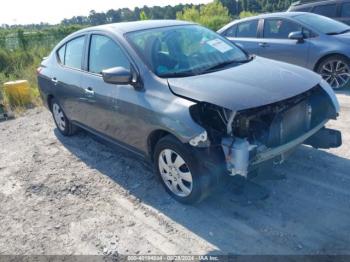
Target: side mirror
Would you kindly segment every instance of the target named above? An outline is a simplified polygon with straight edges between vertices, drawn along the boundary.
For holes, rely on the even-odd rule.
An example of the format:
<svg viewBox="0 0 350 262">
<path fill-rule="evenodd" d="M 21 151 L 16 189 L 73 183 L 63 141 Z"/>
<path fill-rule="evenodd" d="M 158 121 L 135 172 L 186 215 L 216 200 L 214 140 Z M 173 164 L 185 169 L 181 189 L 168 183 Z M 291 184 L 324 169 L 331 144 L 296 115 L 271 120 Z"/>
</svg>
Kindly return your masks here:
<svg viewBox="0 0 350 262">
<path fill-rule="evenodd" d="M 116 67 L 112 68 L 106 69 L 102 71 L 102 75 L 103 79 L 106 83 L 115 84 L 125 85 L 133 83 L 132 82 L 132 74 L 130 70 L 123 67 Z"/>
<path fill-rule="evenodd" d="M 299 42 L 303 42 L 304 38 L 304 35 L 302 31 L 294 31 L 296 32 L 291 32 L 288 36 L 289 39 L 296 40 Z"/>
</svg>

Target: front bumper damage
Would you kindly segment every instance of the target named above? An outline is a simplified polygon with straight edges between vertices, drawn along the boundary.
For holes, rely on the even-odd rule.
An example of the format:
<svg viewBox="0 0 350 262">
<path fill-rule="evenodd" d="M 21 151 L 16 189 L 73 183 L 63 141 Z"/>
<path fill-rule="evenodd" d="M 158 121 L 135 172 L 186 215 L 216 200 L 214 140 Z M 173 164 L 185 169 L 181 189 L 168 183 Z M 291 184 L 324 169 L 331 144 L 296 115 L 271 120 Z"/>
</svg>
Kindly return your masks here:
<svg viewBox="0 0 350 262">
<path fill-rule="evenodd" d="M 302 144 L 310 145 L 315 148 L 328 148 L 339 147 L 342 143 L 341 133 L 336 130 L 324 128 L 324 124 L 328 121 L 324 121 L 313 129 L 301 136 L 283 145 L 273 148 L 268 148 L 260 152 L 258 152 L 256 145 L 251 145 L 248 141 L 240 139 L 226 138 L 222 138 L 222 148 L 226 157 L 227 169 L 232 176 L 239 175 L 247 178 L 249 170 L 254 170 L 260 163 L 274 159 L 273 164 L 279 164 L 283 163 L 289 153 L 298 146 Z"/>
<path fill-rule="evenodd" d="M 189 143 L 192 147 L 213 149 L 219 146 L 226 171 L 232 176 L 238 175 L 247 178 L 252 171 L 264 169 L 274 164 L 281 164 L 298 145 L 305 144 L 317 148 L 331 148 L 340 146 L 342 142 L 340 131 L 324 128 L 327 122 L 338 117 L 340 107 L 334 92 L 324 80 L 321 83 L 301 94 L 270 104 L 236 111 L 204 102 L 200 102 L 190 107 L 190 112 L 192 117 L 205 131 L 192 137 Z"/>
<path fill-rule="evenodd" d="M 232 136 L 224 136 L 221 141 L 221 146 L 225 156 L 227 170 L 231 176 L 239 175 L 247 178 L 249 173 L 254 170 L 258 169 L 261 164 L 269 162 L 272 164 L 281 164 L 296 147 L 302 144 L 309 145 L 315 148 L 330 148 L 339 147 L 342 143 L 341 133 L 336 130 L 325 128 L 325 124 L 331 119 L 336 119 L 339 111 L 339 105 L 333 91 L 329 89 L 324 83 L 319 86 L 324 90 L 322 97 L 315 99 L 311 96 L 305 101 L 298 102 L 298 104 L 287 110 L 280 116 L 278 121 L 272 122 L 269 132 L 273 136 L 278 136 L 278 139 L 273 139 L 273 143 L 267 144 L 259 143 L 259 141 L 250 141 L 246 138 Z M 320 107 L 327 107 L 326 102 L 331 110 L 320 110 Z M 287 133 L 289 130 L 293 130 L 292 134 Z M 316 117 L 312 114 L 318 114 Z M 317 122 L 313 121 L 317 118 Z M 305 131 L 297 131 L 301 129 Z"/>
</svg>

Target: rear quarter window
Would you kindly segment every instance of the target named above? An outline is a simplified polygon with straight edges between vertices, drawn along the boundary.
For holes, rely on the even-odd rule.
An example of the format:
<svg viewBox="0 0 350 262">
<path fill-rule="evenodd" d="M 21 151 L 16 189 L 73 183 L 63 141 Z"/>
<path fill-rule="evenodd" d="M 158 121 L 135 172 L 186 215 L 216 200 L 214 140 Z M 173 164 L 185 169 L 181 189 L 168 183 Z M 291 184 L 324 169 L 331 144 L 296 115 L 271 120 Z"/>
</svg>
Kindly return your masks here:
<svg viewBox="0 0 350 262">
<path fill-rule="evenodd" d="M 64 64 L 65 53 L 66 45 L 65 45 L 61 47 L 57 52 L 58 61 L 60 64 Z"/>
<path fill-rule="evenodd" d="M 303 12 L 311 12 L 312 7 L 306 7 L 300 6 L 302 7 L 296 7 L 292 9 L 292 11 Z"/>
<path fill-rule="evenodd" d="M 232 26 L 225 31 L 224 36 L 229 37 L 236 37 L 237 25 L 234 25 Z"/>
</svg>

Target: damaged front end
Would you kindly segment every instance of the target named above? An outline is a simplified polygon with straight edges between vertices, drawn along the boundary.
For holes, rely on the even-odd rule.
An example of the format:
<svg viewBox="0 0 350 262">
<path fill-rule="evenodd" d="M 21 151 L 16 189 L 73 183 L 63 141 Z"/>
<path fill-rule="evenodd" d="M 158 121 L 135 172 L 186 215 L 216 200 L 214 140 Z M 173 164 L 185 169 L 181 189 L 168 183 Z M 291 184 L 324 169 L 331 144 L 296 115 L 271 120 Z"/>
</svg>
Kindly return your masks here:
<svg viewBox="0 0 350 262">
<path fill-rule="evenodd" d="M 271 104 L 239 111 L 232 111 L 209 103 L 201 102 L 191 107 L 191 114 L 195 121 L 201 125 L 206 129 L 207 133 L 199 137 L 196 142 L 204 143 L 208 138 L 211 142 L 211 146 L 220 146 L 224 155 L 227 169 L 231 176 L 239 175 L 247 178 L 249 173 L 259 168 L 263 163 L 278 164 L 282 163 L 289 154 L 300 144 L 306 144 L 316 148 L 329 148 L 341 146 L 341 132 L 325 128 L 325 124 L 331 119 L 336 119 L 338 115 L 339 107 L 337 100 L 333 92 L 329 90 L 327 85 L 323 83 L 299 95 Z"/>
</svg>

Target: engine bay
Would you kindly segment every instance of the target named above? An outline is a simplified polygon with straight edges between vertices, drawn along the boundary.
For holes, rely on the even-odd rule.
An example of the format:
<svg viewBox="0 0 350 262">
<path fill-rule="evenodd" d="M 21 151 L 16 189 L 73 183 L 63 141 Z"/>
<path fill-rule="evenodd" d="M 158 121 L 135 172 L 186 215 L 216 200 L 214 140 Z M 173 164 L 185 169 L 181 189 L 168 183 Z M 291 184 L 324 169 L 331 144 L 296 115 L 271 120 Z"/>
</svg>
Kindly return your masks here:
<svg viewBox="0 0 350 262">
<path fill-rule="evenodd" d="M 324 123 L 330 119 L 336 119 L 337 113 L 327 93 L 318 85 L 308 91 L 288 99 L 267 105 L 236 112 L 207 103 L 199 103 L 192 107 L 190 111 L 195 121 L 205 128 L 212 144 L 217 145 L 221 145 L 227 161 L 230 172 L 244 176 L 247 176 L 249 165 L 256 162 L 259 154 L 280 147 L 282 151 L 283 146 L 297 140 L 307 134 L 313 135 L 315 131 L 319 131 L 319 126 L 323 127 Z M 284 162 L 284 152 L 281 152 L 278 162 Z M 294 147 L 305 141 L 298 141 Z M 317 142 L 309 145 L 317 147 Z M 273 153 L 271 157 L 276 156 Z"/>
</svg>

